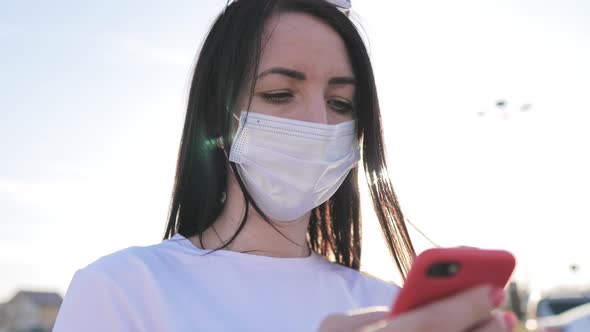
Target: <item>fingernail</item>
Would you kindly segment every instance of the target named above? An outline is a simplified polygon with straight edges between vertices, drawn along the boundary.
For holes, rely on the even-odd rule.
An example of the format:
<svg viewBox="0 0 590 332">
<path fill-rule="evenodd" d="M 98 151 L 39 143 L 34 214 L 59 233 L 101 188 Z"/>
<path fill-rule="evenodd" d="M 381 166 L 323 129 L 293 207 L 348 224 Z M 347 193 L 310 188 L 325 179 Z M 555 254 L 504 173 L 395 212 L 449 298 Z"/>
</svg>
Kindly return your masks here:
<svg viewBox="0 0 590 332">
<path fill-rule="evenodd" d="M 498 307 L 504 302 L 505 296 L 503 289 L 499 288 L 495 288 L 491 291 L 490 296 L 491 300 L 494 306 L 494 307 Z"/>
<path fill-rule="evenodd" d="M 509 331 L 512 331 L 516 325 L 516 324 L 518 320 L 516 316 L 513 312 L 506 312 L 504 315 L 504 319 L 509 329 Z"/>
</svg>

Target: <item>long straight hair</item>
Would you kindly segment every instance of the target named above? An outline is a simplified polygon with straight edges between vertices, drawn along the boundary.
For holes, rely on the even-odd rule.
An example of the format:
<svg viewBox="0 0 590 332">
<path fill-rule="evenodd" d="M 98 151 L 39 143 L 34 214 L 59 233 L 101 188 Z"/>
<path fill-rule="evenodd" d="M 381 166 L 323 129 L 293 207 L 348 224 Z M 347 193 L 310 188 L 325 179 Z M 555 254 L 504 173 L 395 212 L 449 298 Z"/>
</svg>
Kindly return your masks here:
<svg viewBox="0 0 590 332">
<path fill-rule="evenodd" d="M 343 40 L 347 50 L 357 84 L 355 99 L 358 138 L 361 143 L 364 170 L 375 212 L 389 249 L 404 279 L 415 255 L 398 201 L 388 175 L 378 99 L 371 63 L 363 40 L 350 19 L 336 8 L 322 0 L 237 0 L 227 6 L 214 22 L 203 44 L 193 73 L 179 153 L 168 221 L 164 236 L 165 240 L 178 233 L 186 237 L 200 235 L 214 223 L 224 207 L 223 197 L 227 183 L 228 164 L 232 167 L 244 195 L 246 212 L 238 229 L 233 236 L 222 248 L 232 242 L 241 231 L 246 221 L 249 203 L 264 216 L 250 196 L 233 163 L 228 162 L 223 150 L 217 144 L 220 137 L 226 142 L 231 142 L 230 124 L 240 90 L 249 82 L 252 90 L 255 85 L 259 62 L 263 46 L 262 34 L 265 24 L 271 16 L 289 12 L 302 13 L 317 18 L 335 30 Z M 361 219 L 358 183 L 358 168 L 353 168 L 336 193 L 326 202 L 312 210 L 308 231 L 308 242 L 314 251 L 336 263 L 358 270 L 361 263 Z"/>
</svg>

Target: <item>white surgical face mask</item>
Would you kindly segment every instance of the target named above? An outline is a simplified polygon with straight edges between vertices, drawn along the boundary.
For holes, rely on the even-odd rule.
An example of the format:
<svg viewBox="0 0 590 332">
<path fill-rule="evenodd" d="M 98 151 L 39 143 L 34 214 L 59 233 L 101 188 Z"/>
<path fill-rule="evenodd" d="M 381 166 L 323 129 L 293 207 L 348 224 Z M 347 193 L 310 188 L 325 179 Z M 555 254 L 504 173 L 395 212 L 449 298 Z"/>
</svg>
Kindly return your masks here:
<svg viewBox="0 0 590 332">
<path fill-rule="evenodd" d="M 328 200 L 337 190 L 348 174 L 351 168 L 355 167 L 360 159 L 359 145 L 356 135 L 356 121 L 352 120 L 336 125 L 330 125 L 294 120 L 248 112 L 242 112 L 238 129 L 232 145 L 229 160 L 237 164 L 238 171 L 252 197 L 260 209 L 271 219 L 279 221 L 288 221 L 296 219 Z"/>
</svg>

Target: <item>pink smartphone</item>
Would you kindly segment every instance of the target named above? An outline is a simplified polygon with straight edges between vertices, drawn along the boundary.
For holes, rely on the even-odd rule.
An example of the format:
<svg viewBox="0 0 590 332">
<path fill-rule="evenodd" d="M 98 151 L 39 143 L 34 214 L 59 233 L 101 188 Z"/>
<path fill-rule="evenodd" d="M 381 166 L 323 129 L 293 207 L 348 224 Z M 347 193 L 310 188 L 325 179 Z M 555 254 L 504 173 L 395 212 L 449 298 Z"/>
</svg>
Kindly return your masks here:
<svg viewBox="0 0 590 332">
<path fill-rule="evenodd" d="M 501 288 L 505 287 L 515 267 L 515 258 L 510 252 L 502 250 L 490 250 L 461 247 L 459 248 L 438 248 L 426 250 L 416 258 L 407 276 L 404 286 L 400 291 L 389 315 L 393 316 L 419 307 L 429 303 L 449 296 L 472 287 L 488 284 Z"/>
</svg>

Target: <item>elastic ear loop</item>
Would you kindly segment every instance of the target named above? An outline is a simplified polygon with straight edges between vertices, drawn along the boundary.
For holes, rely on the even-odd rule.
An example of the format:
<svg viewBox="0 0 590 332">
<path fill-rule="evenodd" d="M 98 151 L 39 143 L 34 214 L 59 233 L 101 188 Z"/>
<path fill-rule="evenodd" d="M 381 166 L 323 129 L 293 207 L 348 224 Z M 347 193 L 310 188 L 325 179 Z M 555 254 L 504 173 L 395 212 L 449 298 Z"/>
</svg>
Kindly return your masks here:
<svg viewBox="0 0 590 332">
<path fill-rule="evenodd" d="M 229 157 L 225 148 L 225 145 L 223 140 L 223 136 L 220 136 L 216 138 L 216 143 L 218 148 L 222 149 L 223 152 L 226 157 L 226 158 L 229 162 Z M 240 118 L 234 113 L 232 113 L 232 116 L 239 122 L 240 122 Z"/>
<path fill-rule="evenodd" d="M 225 146 L 223 140 L 223 136 L 220 136 L 215 139 L 215 140 L 217 147 L 222 150 L 225 156 L 226 156 L 226 159 L 229 163 L 229 157 L 225 148 Z M 224 203 L 226 199 L 226 194 L 224 191 L 222 194 L 221 202 Z M 232 113 L 233 117 L 237 120 L 239 121 L 239 118 L 234 114 L 236 113 Z M 231 168 L 233 173 L 233 169 L 230 165 L 230 170 Z"/>
</svg>

